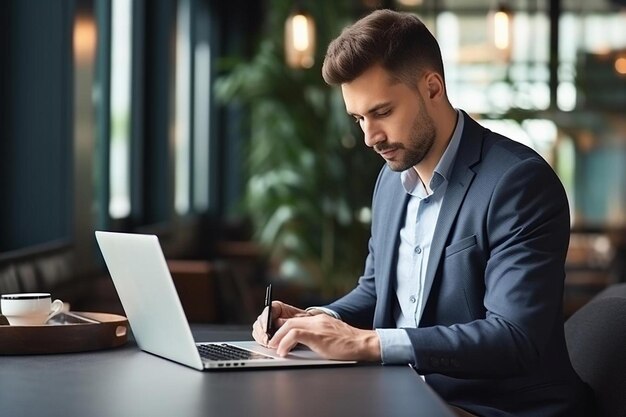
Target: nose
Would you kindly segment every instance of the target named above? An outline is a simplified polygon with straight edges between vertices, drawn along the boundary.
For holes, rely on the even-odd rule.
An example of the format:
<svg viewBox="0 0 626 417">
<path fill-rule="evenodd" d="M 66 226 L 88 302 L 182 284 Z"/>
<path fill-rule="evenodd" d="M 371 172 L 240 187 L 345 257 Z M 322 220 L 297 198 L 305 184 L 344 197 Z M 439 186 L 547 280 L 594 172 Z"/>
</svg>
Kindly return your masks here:
<svg viewBox="0 0 626 417">
<path fill-rule="evenodd" d="M 377 144 L 385 140 L 385 136 L 379 125 L 370 119 L 364 118 L 361 122 L 361 127 L 364 134 L 364 140 L 365 144 L 369 147 L 373 147 Z"/>
</svg>

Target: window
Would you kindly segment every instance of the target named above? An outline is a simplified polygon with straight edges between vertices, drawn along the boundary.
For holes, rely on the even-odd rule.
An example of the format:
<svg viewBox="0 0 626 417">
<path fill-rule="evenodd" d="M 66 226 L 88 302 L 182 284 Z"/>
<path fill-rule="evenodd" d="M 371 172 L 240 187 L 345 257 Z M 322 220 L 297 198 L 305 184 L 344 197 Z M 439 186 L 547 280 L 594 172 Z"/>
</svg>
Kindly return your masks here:
<svg viewBox="0 0 626 417">
<path fill-rule="evenodd" d="M 210 16 L 205 3 L 192 0 L 181 0 L 178 5 L 176 39 L 176 61 L 175 148 L 175 209 L 177 214 L 184 215 L 193 212 L 204 212 L 209 209 L 211 202 L 209 192 L 211 161 L 210 147 L 211 89 L 211 55 Z"/>
<path fill-rule="evenodd" d="M 204 15 L 205 19 L 197 21 L 196 45 L 194 51 L 194 121 L 193 132 L 194 144 L 193 153 L 194 157 L 193 166 L 193 209 L 197 212 L 205 212 L 210 208 L 211 202 L 209 191 L 211 160 L 210 146 L 211 92 L 211 53 L 208 15 Z M 204 16 L 201 12 L 198 16 Z"/>
<path fill-rule="evenodd" d="M 439 14 L 436 21 L 436 36 L 440 41 L 446 69 L 446 79 L 451 100 L 456 105 L 472 113 L 489 114 L 502 114 L 513 108 L 531 110 L 546 110 L 550 104 L 547 38 L 549 34 L 549 23 L 546 14 L 515 13 L 512 20 L 512 39 L 508 55 L 496 50 L 490 28 L 490 16 L 486 10 L 481 13 L 463 14 L 448 12 Z"/>
<path fill-rule="evenodd" d="M 175 206 L 177 214 L 185 214 L 190 210 L 191 174 L 191 139 L 192 91 L 193 80 L 192 73 L 192 40 L 191 36 L 192 4 L 191 0 L 180 0 L 178 11 L 176 39 L 176 85 L 175 142 Z"/>
<path fill-rule="evenodd" d="M 112 0 L 111 4 L 110 93 L 110 140 L 109 185 L 110 189 L 109 214 L 112 219 L 127 218 L 131 213 L 131 127 L 132 117 L 131 108 L 132 54 L 132 44 L 133 2 L 126 0 Z"/>
</svg>

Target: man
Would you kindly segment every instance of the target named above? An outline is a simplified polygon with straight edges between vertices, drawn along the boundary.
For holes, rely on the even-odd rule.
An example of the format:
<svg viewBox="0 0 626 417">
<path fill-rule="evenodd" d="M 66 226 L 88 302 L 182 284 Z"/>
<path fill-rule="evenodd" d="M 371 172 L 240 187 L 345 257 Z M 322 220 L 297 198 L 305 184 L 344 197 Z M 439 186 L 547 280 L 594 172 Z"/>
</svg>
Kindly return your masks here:
<svg viewBox="0 0 626 417">
<path fill-rule="evenodd" d="M 340 85 L 347 111 L 363 129 L 365 142 L 387 161 L 380 173 L 374 190 L 371 235 L 365 270 L 355 289 L 330 305 L 304 310 L 276 301 L 272 305 L 272 319 L 278 330 L 270 340 L 265 333 L 266 309 L 253 326 L 254 339 L 285 355 L 299 342 L 328 358 L 411 364 L 460 415 L 499 416 L 584 416 L 586 389 L 571 367 L 564 340 L 562 314 L 564 264 L 569 238 L 569 210 L 563 187 L 549 165 L 534 151 L 480 126 L 465 113 L 454 108 L 447 99 L 440 46 L 418 17 L 380 9 L 345 29 L 329 46 L 322 70 L 326 83 Z"/>
</svg>

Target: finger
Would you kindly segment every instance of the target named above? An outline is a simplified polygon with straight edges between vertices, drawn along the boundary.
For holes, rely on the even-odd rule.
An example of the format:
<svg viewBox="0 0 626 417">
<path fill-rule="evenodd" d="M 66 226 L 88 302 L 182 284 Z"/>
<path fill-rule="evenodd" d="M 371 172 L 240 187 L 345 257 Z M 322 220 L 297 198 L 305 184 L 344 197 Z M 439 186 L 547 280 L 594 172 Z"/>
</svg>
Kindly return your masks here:
<svg viewBox="0 0 626 417">
<path fill-rule="evenodd" d="M 263 318 L 262 320 L 263 314 L 259 315 L 253 324 L 253 329 L 257 328 L 261 328 L 262 327 L 261 323 L 263 322 Z"/>
<path fill-rule="evenodd" d="M 276 330 L 276 329 L 282 326 L 286 320 L 291 318 L 301 310 L 297 309 L 279 301 L 272 301 L 272 309 L 271 313 L 272 317 L 272 335 Z M 264 328 L 267 332 L 267 306 L 263 311 L 261 315 L 258 320 L 263 324 Z"/>
<path fill-rule="evenodd" d="M 255 329 L 253 333 L 253 337 L 256 342 L 265 347 L 267 347 L 269 342 L 268 337 L 266 333 L 257 329 Z"/>
<path fill-rule="evenodd" d="M 295 318 L 279 318 L 275 320 L 275 324 L 276 328 L 280 328 L 281 327 L 290 320 L 292 320 L 297 317 L 293 317 Z"/>
<path fill-rule="evenodd" d="M 277 321 L 279 325 L 276 331 L 273 336 L 269 341 L 269 346 L 274 349 L 278 349 L 281 343 L 283 338 L 293 330 L 297 330 L 305 328 L 308 317 L 300 317 L 296 318 L 282 319 L 278 319 Z M 293 339 L 294 335 L 291 336 Z"/>
<path fill-rule="evenodd" d="M 303 327 L 307 325 L 303 322 L 303 318 L 293 318 L 289 319 L 278 319 L 283 322 L 280 327 L 269 341 L 269 346 L 277 351 L 277 354 L 284 357 L 298 344 L 300 334 L 303 332 Z"/>
<path fill-rule="evenodd" d="M 258 329 L 259 325 L 258 320 L 254 322 L 252 328 L 252 335 L 255 341 L 259 342 L 258 337 L 259 334 Z"/>
<path fill-rule="evenodd" d="M 274 319 L 279 318 L 291 318 L 297 315 L 301 315 L 307 313 L 303 310 L 298 308 L 282 302 L 278 301 L 272 301 L 272 315 Z"/>
<path fill-rule="evenodd" d="M 290 329 L 281 340 L 276 350 L 279 356 L 283 357 L 287 356 L 292 349 L 298 344 L 300 340 L 300 336 L 306 332 L 301 329 Z"/>
<path fill-rule="evenodd" d="M 259 331 L 268 334 L 272 333 L 275 328 L 275 322 L 277 315 L 275 311 L 274 306 L 272 306 L 272 321 L 271 326 L 269 326 L 268 319 L 268 307 L 265 307 L 262 312 L 258 317 L 256 322 L 260 327 Z M 269 328 L 273 329 L 270 333 Z"/>
<path fill-rule="evenodd" d="M 267 335 L 263 328 L 259 319 L 253 324 L 253 328 L 252 335 L 255 341 L 260 344 L 267 347 L 268 339 Z"/>
<path fill-rule="evenodd" d="M 262 312 L 263 313 L 259 316 L 259 320 L 263 331 L 267 333 L 268 316 L 269 312 L 268 311 L 268 307 L 265 307 Z M 273 309 L 272 311 L 272 316 L 274 315 L 274 311 Z M 272 310 L 273 308 L 273 306 L 272 305 Z"/>
<path fill-rule="evenodd" d="M 324 317 L 319 319 L 318 316 L 309 314 L 310 313 L 299 313 L 290 317 L 280 317 L 275 319 L 275 323 L 278 327 L 282 327 L 286 323 L 295 320 L 291 325 L 303 325 L 310 326 L 320 321 L 321 319 L 330 318 L 329 316 L 325 315 L 319 315 Z"/>
<path fill-rule="evenodd" d="M 280 342 L 289 329 L 288 322 L 295 319 L 290 319 L 278 318 L 276 321 L 276 326 L 275 331 L 271 339 L 268 340 L 268 346 L 273 349 L 275 349 L 279 346 Z"/>
</svg>

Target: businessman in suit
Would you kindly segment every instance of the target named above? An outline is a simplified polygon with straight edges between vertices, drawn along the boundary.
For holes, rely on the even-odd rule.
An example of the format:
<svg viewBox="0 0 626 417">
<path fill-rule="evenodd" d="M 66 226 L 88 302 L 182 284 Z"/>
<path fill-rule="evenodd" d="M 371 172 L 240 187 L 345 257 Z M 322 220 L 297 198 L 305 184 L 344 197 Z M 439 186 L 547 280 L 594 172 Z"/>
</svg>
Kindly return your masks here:
<svg viewBox="0 0 626 417">
<path fill-rule="evenodd" d="M 371 235 L 365 269 L 354 290 L 328 306 L 302 309 L 276 301 L 272 305 L 272 320 L 278 330 L 270 339 L 265 332 L 266 309 L 253 326 L 253 337 L 284 356 L 299 342 L 328 358 L 410 364 L 461 415 L 492 416 L 583 416 L 587 406 L 587 391 L 570 364 L 563 333 L 562 304 L 565 258 L 569 240 L 569 209 L 564 189 L 550 166 L 534 151 L 483 127 L 448 102 L 441 54 L 437 41 L 416 16 L 379 9 L 349 27 L 329 45 L 322 71 L 326 83 L 340 86 L 348 114 L 362 127 L 365 144 L 381 155 L 386 163 L 379 174 L 373 195 Z"/>
</svg>

